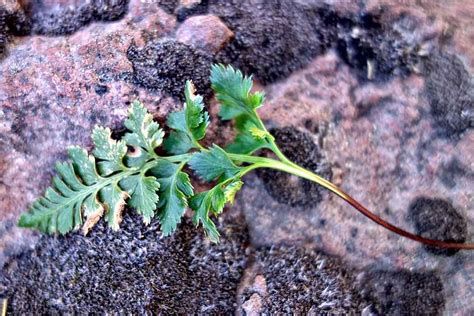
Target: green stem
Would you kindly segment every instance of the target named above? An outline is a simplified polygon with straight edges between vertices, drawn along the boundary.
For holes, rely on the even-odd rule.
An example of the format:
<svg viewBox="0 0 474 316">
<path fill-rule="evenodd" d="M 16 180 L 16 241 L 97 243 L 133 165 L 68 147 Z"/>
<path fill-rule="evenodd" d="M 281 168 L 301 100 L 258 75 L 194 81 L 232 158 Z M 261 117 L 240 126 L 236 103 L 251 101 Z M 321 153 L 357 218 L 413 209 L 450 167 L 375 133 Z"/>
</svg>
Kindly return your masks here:
<svg viewBox="0 0 474 316">
<path fill-rule="evenodd" d="M 466 243 L 446 242 L 430 239 L 411 233 L 384 220 L 370 211 L 360 203 L 331 182 L 312 172 L 290 161 L 278 148 L 274 142 L 272 142 L 274 146 L 274 152 L 280 160 L 263 157 L 238 154 L 228 154 L 229 158 L 234 161 L 245 162 L 250 164 L 241 171 L 237 176 L 241 177 L 252 170 L 259 168 L 268 168 L 282 171 L 316 183 L 334 193 L 356 209 L 361 213 L 376 223 L 397 234 L 418 242 L 431 246 L 449 249 L 474 249 L 474 243 Z M 193 154 L 185 154 L 163 158 L 173 162 L 177 162 L 186 163 L 191 158 Z M 222 184 L 226 185 L 227 181 Z"/>
</svg>

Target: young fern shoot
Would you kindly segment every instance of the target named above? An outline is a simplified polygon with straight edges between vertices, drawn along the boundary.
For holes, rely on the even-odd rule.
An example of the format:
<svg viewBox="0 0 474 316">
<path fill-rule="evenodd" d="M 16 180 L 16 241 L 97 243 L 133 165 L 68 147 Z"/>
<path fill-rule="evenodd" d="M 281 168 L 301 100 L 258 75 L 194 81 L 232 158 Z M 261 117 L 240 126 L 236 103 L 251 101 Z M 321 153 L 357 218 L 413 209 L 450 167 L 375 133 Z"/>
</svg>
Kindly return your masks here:
<svg viewBox="0 0 474 316">
<path fill-rule="evenodd" d="M 132 102 L 125 125 L 129 131 L 119 140 L 112 139 L 110 129 L 96 126 L 91 136 L 95 147 L 90 156 L 83 148 L 73 147 L 68 150 L 70 162 L 58 164 L 52 187 L 47 189 L 45 195 L 34 202 L 28 211 L 20 217 L 19 226 L 36 229 L 49 234 L 59 233 L 63 234 L 81 227 L 85 235 L 103 216 L 113 230 L 118 230 L 125 204 L 142 216 L 145 224 L 156 218 L 160 222 L 162 233 L 166 236 L 175 231 L 183 216 L 187 207 L 192 209 L 194 223 L 203 227 L 208 238 L 214 242 L 219 242 L 219 233 L 212 218 L 220 215 L 226 203 L 233 203 L 235 195 L 243 185 L 242 176 L 256 168 L 270 168 L 282 171 L 313 181 L 336 194 L 376 223 L 404 237 L 432 246 L 455 249 L 474 249 L 474 244 L 447 242 L 429 239 L 408 232 L 385 221 L 370 211 L 346 193 L 330 182 L 290 161 L 279 149 L 273 137 L 266 128 L 256 111 L 263 103 L 265 95 L 261 92 L 251 93 L 252 80 L 230 66 L 214 65 L 211 72 L 212 87 L 221 106 L 219 115 L 222 120 L 235 120 L 236 138 L 224 148 L 214 145 L 206 149 L 200 142 L 205 136 L 209 121 L 209 114 L 204 110 L 203 98 L 195 93 L 194 85 L 189 80 L 185 87 L 185 103 L 183 109 L 168 116 L 167 124 L 171 131 L 167 136 L 139 101 Z M 182 169 L 188 165 L 200 179 L 216 184 L 205 192 L 195 192 L 187 173 Z M 267 149 L 275 154 L 276 160 L 255 155 L 261 149 Z M 162 145 L 167 155 L 158 155 L 156 149 Z"/>
</svg>

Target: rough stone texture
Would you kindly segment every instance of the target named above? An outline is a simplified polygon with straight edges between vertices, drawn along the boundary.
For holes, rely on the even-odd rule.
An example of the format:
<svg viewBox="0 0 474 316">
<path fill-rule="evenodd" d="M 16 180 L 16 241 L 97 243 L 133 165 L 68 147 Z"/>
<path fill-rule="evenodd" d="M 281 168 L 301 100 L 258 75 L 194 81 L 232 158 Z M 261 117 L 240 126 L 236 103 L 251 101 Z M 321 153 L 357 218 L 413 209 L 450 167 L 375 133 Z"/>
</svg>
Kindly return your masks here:
<svg viewBox="0 0 474 316">
<path fill-rule="evenodd" d="M 326 42 L 326 37 L 332 36 L 333 27 L 322 27 L 322 22 L 313 8 L 300 4 L 283 1 L 270 2 L 266 1 L 228 1 L 224 2 L 216 1 L 210 1 L 209 12 L 218 16 L 226 23 L 235 34 L 234 40 L 216 57 L 218 61 L 233 64 L 245 72 L 254 74 L 264 82 L 271 82 L 286 76 L 296 69 L 308 64 L 313 57 L 320 54 Z"/>
<path fill-rule="evenodd" d="M 8 34 L 7 33 L 6 18 L 7 14 L 5 10 L 0 10 L 0 56 L 4 56 L 3 55 L 5 51 L 5 47 L 7 42 L 7 38 Z"/>
<path fill-rule="evenodd" d="M 395 224 L 416 232 L 416 223 L 408 216 L 411 205 L 421 197 L 449 201 L 467 223 L 466 240 L 473 240 L 474 204 L 471 191 L 474 172 L 471 81 L 474 54 L 472 42 L 474 10 L 470 4 L 432 1 L 397 2 L 381 0 L 353 2 L 339 0 L 315 1 L 298 0 L 295 4 L 284 1 L 194 1 L 189 5 L 181 1 L 130 1 L 127 13 L 118 22 L 102 23 L 96 21 L 120 18 L 124 1 L 103 12 L 82 10 L 78 0 L 44 0 L 35 12 L 44 16 L 44 34 L 73 33 L 67 37 L 25 36 L 43 24 L 38 19 L 32 24 L 31 16 L 18 1 L 8 1 L 11 7 L 0 9 L 0 40 L 8 41 L 5 55 L 0 61 L 0 230 L 0 262 L 35 244 L 25 237 L 29 232 L 14 227 L 17 216 L 49 184 L 55 162 L 65 158 L 65 148 L 71 144 L 90 146 L 89 133 L 95 123 L 106 125 L 120 132 L 128 103 L 139 96 L 162 124 L 168 111 L 179 108 L 179 101 L 166 95 L 179 96 L 182 81 L 187 76 L 202 84 L 200 93 L 209 94 L 206 72 L 212 52 L 202 52 L 173 41 L 180 23 L 196 15 L 212 14 L 219 17 L 236 35 L 214 60 L 232 63 L 266 83 L 267 105 L 259 110 L 268 125 L 277 130 L 284 127 L 308 133 L 315 150 L 308 150 L 329 161 L 333 181 L 377 213 Z M 265 247 L 281 243 L 301 245 L 341 257 L 345 263 L 368 271 L 401 271 L 398 281 L 388 272 L 366 279 L 367 298 L 379 299 L 378 312 L 403 311 L 400 301 L 414 302 L 396 290 L 391 297 L 379 294 L 380 279 L 390 281 L 393 289 L 409 288 L 411 293 L 423 293 L 431 299 L 432 313 L 473 314 L 474 253 L 460 251 L 450 257 L 431 252 L 416 243 L 402 239 L 373 224 L 333 195 L 324 192 L 314 205 L 293 207 L 272 197 L 259 177 L 254 174 L 245 178 L 246 185 L 238 197 L 233 211 L 245 213 L 253 244 Z M 230 124 L 214 121 L 207 142 L 223 144 L 230 133 Z M 247 307 L 264 307 L 265 291 L 256 289 Z M 307 159 L 307 155 L 297 155 L 299 147 L 285 145 L 287 153 L 295 152 L 295 159 Z M 290 185 L 291 196 L 305 196 L 298 185 Z M 438 218 L 452 226 L 457 223 L 445 212 Z M 430 284 L 425 277 L 405 276 L 407 270 L 432 277 Z M 216 102 L 210 102 L 209 109 L 213 116 L 217 111 Z M 363 307 L 362 313 L 370 313 L 376 305 Z M 46 16 L 47 11 L 55 15 L 58 23 Z M 442 295 L 432 294 L 442 285 Z M 271 280 L 265 279 L 266 289 L 271 287 Z M 447 229 L 440 239 L 450 237 Z M 170 78 L 156 78 L 159 72 Z M 275 182 L 285 182 L 276 175 Z M 72 236 L 62 240 L 77 240 Z"/>
<path fill-rule="evenodd" d="M 431 107 L 431 111 L 435 119 L 442 128 L 448 133 L 458 133 L 474 126 L 474 87 L 471 76 L 460 59 L 454 55 L 446 54 L 435 54 L 428 59 L 425 63 L 425 68 L 423 72 L 426 74 L 426 91 Z"/>
<path fill-rule="evenodd" d="M 310 250 L 299 249 L 292 247 L 258 248 L 255 255 L 254 270 L 256 275 L 246 284 L 240 298 L 243 302 L 241 308 L 245 315 L 258 315 L 259 311 L 267 315 L 280 314 L 310 314 L 314 315 L 325 314 L 357 314 L 370 303 L 363 300 L 354 289 L 353 284 L 355 280 L 351 271 L 346 271 L 338 260 Z"/>
<path fill-rule="evenodd" d="M 404 1 L 378 0 L 367 0 L 365 4 L 365 9 L 370 12 L 377 12 L 381 10 L 385 11 L 387 15 L 408 14 L 414 16 L 418 16 L 424 19 L 423 23 L 426 24 L 436 25 L 436 28 L 441 31 L 437 39 L 437 43 L 444 49 L 458 53 L 469 67 L 471 74 L 474 69 L 474 48 L 471 44 L 474 37 L 474 25 L 472 21 L 474 18 L 474 3 L 470 1 L 445 2 L 443 1 L 426 1 L 408 0 Z"/>
<path fill-rule="evenodd" d="M 416 233 L 425 237 L 433 239 L 439 238 L 439 236 L 443 236 L 443 240 L 453 242 L 466 242 L 467 226 L 466 221 L 453 205 L 447 201 L 442 199 L 433 199 L 425 197 L 419 197 L 409 206 L 408 217 L 414 222 Z M 457 250 L 442 249 L 426 246 L 427 250 L 435 254 L 441 254 L 449 256 L 456 254 Z"/>
<path fill-rule="evenodd" d="M 207 53 L 195 50 L 191 46 L 172 40 L 162 40 L 155 42 L 149 42 L 144 48 L 139 48 L 134 45 L 130 46 L 127 52 L 127 56 L 133 65 L 133 81 L 139 85 L 151 89 L 159 91 L 163 91 L 184 101 L 184 92 L 183 88 L 187 80 L 192 80 L 200 94 L 207 96 L 211 93 L 209 77 L 211 62 L 211 58 Z"/>
<path fill-rule="evenodd" d="M 394 75 L 405 75 L 417 70 L 419 56 L 426 54 L 436 43 L 437 36 L 442 32 L 438 25 L 431 23 L 425 15 L 420 16 L 396 14 L 384 14 L 378 11 L 370 12 L 359 10 L 354 13 L 352 9 L 335 11 L 333 7 L 314 1 L 289 2 L 285 1 L 248 1 L 208 1 L 208 12 L 219 16 L 235 33 L 235 39 L 217 56 L 217 60 L 227 63 L 233 63 L 246 72 L 255 74 L 263 83 L 269 83 L 285 77 L 292 72 L 305 66 L 315 57 L 332 48 L 337 50 L 342 59 L 354 70 L 359 79 L 366 81 L 376 78 L 385 80 Z"/>
<path fill-rule="evenodd" d="M 174 11 L 177 17 L 177 20 L 181 22 L 185 20 L 188 16 L 201 14 L 207 12 L 207 7 L 205 4 L 209 1 L 207 0 L 180 0 Z"/>
<path fill-rule="evenodd" d="M 77 314 L 101 313 L 116 314 L 133 313 L 143 314 L 152 311 L 162 314 L 232 314 L 236 306 L 236 291 L 246 263 L 245 249 L 248 239 L 245 225 L 239 217 L 229 218 L 218 226 L 222 234 L 220 245 L 215 245 L 205 239 L 189 220 L 185 220 L 171 238 L 161 237 L 156 221 L 146 228 L 137 215 L 127 216 L 123 220 L 121 232 L 112 232 L 103 222 L 94 228 L 87 238 L 78 233 L 58 238 L 42 237 L 34 249 L 12 258 L 2 268 L 0 276 L 0 297 L 9 297 L 9 311 L 18 314 L 29 313 L 33 310 L 39 314 L 54 314 L 58 313 Z"/>
<path fill-rule="evenodd" d="M 273 127 L 297 126 L 310 132 L 318 149 L 331 164 L 333 182 L 383 218 L 410 231 L 417 231 L 408 216 L 409 205 L 421 196 L 449 200 L 467 223 L 466 239 L 471 241 L 474 220 L 472 192 L 473 151 L 474 143 L 474 131 L 470 129 L 451 137 L 439 132 L 439 123 L 432 117 L 431 107 L 425 95 L 425 79 L 419 75 L 394 78 L 390 81 L 361 85 L 356 75 L 336 54 L 332 52 L 315 60 L 305 69 L 276 84 L 265 87 L 267 102 L 259 111 L 266 122 Z M 246 185 L 237 197 L 236 207 L 242 209 L 248 220 L 252 241 L 259 245 L 272 245 L 276 243 L 309 245 L 338 256 L 355 266 L 364 267 L 374 264 L 388 265 L 392 268 L 432 270 L 436 268 L 445 287 L 447 311 L 465 311 L 474 308 L 469 298 L 474 292 L 468 280 L 474 277 L 472 268 L 473 252 L 463 251 L 451 257 L 444 258 L 427 251 L 418 244 L 401 238 L 371 222 L 333 194 L 324 194 L 324 199 L 314 206 L 289 208 L 287 204 L 281 203 L 266 192 L 263 180 L 250 174 L 245 180 Z M 458 160 L 466 172 L 451 175 L 451 185 L 446 185 L 446 169 L 453 160 Z M 457 223 L 444 211 L 440 216 L 447 226 Z M 439 239 L 450 238 L 448 231 L 440 232 Z M 295 195 L 295 187 L 289 185 L 287 194 Z"/>
<path fill-rule="evenodd" d="M 90 133 L 95 124 L 105 125 L 113 129 L 120 129 L 127 113 L 128 103 L 139 97 L 160 122 L 170 110 L 178 109 L 179 103 L 164 95 L 162 91 L 148 91 L 122 79 L 123 73 L 131 73 L 133 68 L 127 57 L 127 49 L 134 40 L 138 44 L 144 44 L 153 29 L 155 36 L 163 36 L 175 28 L 175 19 L 165 13 L 156 5 L 135 1 L 130 4 L 128 13 L 121 21 L 104 24 L 92 24 L 67 37 L 24 36 L 12 38 L 8 46 L 9 53 L 0 62 L 0 220 L 15 222 L 17 217 L 49 184 L 56 161 L 65 159 L 67 146 L 72 145 L 90 146 Z M 14 225 L 9 225 L 7 235 L 16 235 Z M 4 259 L 2 251 L 0 261 Z M 29 235 L 23 230 L 23 235 Z M 107 93 L 103 93 L 106 86 Z"/>
<path fill-rule="evenodd" d="M 64 1 L 61 3 L 46 1 L 27 1 L 26 10 L 31 21 L 31 30 L 34 34 L 49 35 L 65 35 L 73 33 L 82 27 L 94 21 L 112 21 L 117 20 L 124 16 L 128 8 L 128 0 L 101 0 L 88 2 L 78 1 Z"/>
<path fill-rule="evenodd" d="M 3 11 L 5 19 L 7 29 L 8 33 L 11 33 L 17 35 L 23 35 L 29 33 L 31 30 L 31 21 L 27 14 L 25 10 L 25 3 L 27 2 L 16 0 L 0 0 L 0 11 Z"/>
<path fill-rule="evenodd" d="M 441 280 L 434 272 L 411 272 L 407 270 L 387 271 L 374 269 L 373 271 L 362 273 L 358 277 L 362 295 L 367 298 L 376 302 L 378 313 L 386 315 L 441 315 L 444 305 L 444 300 L 443 285 Z"/>
<path fill-rule="evenodd" d="M 201 49 L 207 52 L 217 53 L 224 45 L 228 43 L 233 36 L 233 32 L 229 30 L 227 26 L 217 17 L 212 15 L 206 15 L 202 16 L 198 16 L 192 17 L 186 20 L 181 24 L 176 33 L 176 39 L 179 41 L 199 49 Z"/>
</svg>

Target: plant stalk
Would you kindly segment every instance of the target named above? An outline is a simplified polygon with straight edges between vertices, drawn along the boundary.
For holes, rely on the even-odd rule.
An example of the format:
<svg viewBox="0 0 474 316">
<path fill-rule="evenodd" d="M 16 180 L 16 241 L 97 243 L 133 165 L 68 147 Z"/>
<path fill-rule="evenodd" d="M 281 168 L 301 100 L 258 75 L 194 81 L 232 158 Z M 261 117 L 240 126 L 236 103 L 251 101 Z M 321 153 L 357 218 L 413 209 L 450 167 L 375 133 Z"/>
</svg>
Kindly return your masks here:
<svg viewBox="0 0 474 316">
<path fill-rule="evenodd" d="M 369 210 L 351 196 L 329 181 L 308 170 L 301 167 L 289 161 L 285 161 L 285 162 L 262 157 L 255 157 L 244 155 L 229 154 L 230 158 L 239 161 L 259 164 L 259 167 L 264 167 L 282 171 L 292 174 L 316 183 L 334 193 L 344 200 L 358 211 L 371 220 L 389 230 L 397 234 L 412 240 L 434 247 L 449 249 L 474 249 L 474 243 L 466 243 L 448 242 L 426 238 L 409 232 L 386 221 Z"/>
</svg>

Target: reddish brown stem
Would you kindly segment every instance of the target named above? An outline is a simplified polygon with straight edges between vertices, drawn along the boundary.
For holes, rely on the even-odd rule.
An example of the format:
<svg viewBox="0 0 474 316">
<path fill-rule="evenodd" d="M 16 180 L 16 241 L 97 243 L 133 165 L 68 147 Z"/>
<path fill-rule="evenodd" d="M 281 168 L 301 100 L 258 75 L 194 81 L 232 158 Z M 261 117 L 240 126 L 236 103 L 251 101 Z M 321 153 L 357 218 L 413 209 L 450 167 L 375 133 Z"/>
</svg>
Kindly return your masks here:
<svg viewBox="0 0 474 316">
<path fill-rule="evenodd" d="M 351 205 L 361 213 L 376 223 L 393 232 L 397 234 L 415 241 L 431 246 L 448 249 L 467 249 L 474 250 L 474 243 L 465 243 L 447 242 L 425 238 L 421 236 L 411 233 L 400 228 L 384 220 L 370 211 L 353 198 L 341 190 L 340 190 L 346 197 L 343 199 Z"/>
<path fill-rule="evenodd" d="M 271 159 L 263 158 L 259 157 L 261 162 L 263 162 L 262 166 L 284 171 L 301 177 L 317 183 L 339 196 L 361 213 L 376 223 L 399 235 L 407 238 L 430 246 L 448 249 L 463 249 L 474 250 L 474 243 L 448 242 L 426 238 L 409 232 L 386 221 L 373 213 L 356 200 L 342 190 L 331 182 L 321 177 L 316 174 L 297 165 L 288 160 L 285 163 Z"/>
</svg>

